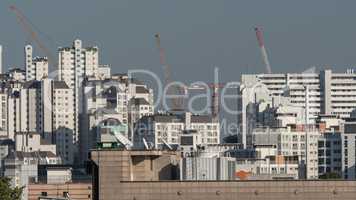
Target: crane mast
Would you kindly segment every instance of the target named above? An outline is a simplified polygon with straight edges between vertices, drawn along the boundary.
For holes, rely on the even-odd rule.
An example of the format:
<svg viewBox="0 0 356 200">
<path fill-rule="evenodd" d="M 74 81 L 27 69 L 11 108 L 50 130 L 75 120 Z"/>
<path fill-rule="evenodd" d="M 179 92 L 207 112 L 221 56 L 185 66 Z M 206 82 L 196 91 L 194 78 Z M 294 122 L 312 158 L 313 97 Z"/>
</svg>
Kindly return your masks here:
<svg viewBox="0 0 356 200">
<path fill-rule="evenodd" d="M 170 67 L 166 62 L 165 51 L 163 47 L 161 45 L 160 34 L 156 33 L 158 34 L 155 34 L 156 44 L 159 52 L 160 60 L 160 64 L 162 65 L 164 72 L 165 86 L 168 86 L 171 82 L 171 71 Z M 183 99 L 179 98 L 175 97 L 177 98 L 170 99 L 170 103 L 172 107 L 172 110 L 178 111 L 183 109 Z M 169 95 L 170 94 L 183 94 L 183 93 L 180 87 L 176 85 L 174 85 L 170 87 L 172 89 L 168 90 Z M 163 99 L 162 97 L 160 104 L 161 104 L 161 109 L 163 106 Z"/>
<path fill-rule="evenodd" d="M 271 67 L 269 61 L 266 49 L 264 43 L 263 34 L 261 28 L 257 27 L 255 27 L 255 29 L 253 30 L 255 30 L 258 43 L 259 47 L 261 51 L 262 59 L 264 63 L 266 68 L 266 72 L 270 74 L 271 73 L 272 73 Z"/>
<path fill-rule="evenodd" d="M 10 10 L 14 12 L 18 21 L 21 25 L 24 31 L 28 33 L 32 39 L 41 50 L 47 57 L 48 58 L 48 62 L 52 62 L 53 65 L 56 66 L 56 61 L 49 50 L 47 49 L 45 45 L 43 45 L 41 41 L 39 39 L 36 32 L 32 29 L 30 24 L 25 16 L 16 6 L 12 5 L 9 8 Z"/>
</svg>

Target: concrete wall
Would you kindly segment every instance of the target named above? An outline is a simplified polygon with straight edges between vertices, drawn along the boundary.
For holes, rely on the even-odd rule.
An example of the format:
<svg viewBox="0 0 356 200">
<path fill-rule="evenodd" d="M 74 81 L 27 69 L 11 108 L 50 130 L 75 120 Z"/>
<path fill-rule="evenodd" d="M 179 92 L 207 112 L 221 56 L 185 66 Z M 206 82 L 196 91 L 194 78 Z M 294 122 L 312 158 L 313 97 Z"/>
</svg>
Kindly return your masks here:
<svg viewBox="0 0 356 200">
<path fill-rule="evenodd" d="M 67 192 L 71 198 L 71 199 L 76 200 L 92 200 L 92 184 L 90 183 L 68 183 L 66 184 L 29 184 L 28 187 L 28 200 L 38 200 L 41 195 L 42 197 L 42 192 L 47 192 L 47 197 L 63 197 L 63 192 Z"/>
<path fill-rule="evenodd" d="M 235 181 L 233 182 L 122 182 L 120 185 L 120 190 L 113 195 L 110 193 L 100 196 L 100 200 L 109 200 L 113 199 L 126 200 L 150 200 L 148 199 L 157 200 L 178 200 L 182 199 L 189 200 L 231 200 L 254 200 L 263 199 L 284 200 L 288 199 L 299 200 L 323 200 L 328 199 L 339 200 L 337 199 L 344 200 L 355 199 L 356 195 L 356 181 L 243 181 L 239 182 Z"/>
<path fill-rule="evenodd" d="M 307 200 L 328 199 L 339 200 L 355 199 L 356 195 L 356 181 L 253 181 L 186 181 L 182 182 L 178 181 L 161 181 L 161 177 L 157 175 L 161 169 L 165 169 L 166 176 L 171 164 L 167 163 L 167 158 L 174 160 L 174 152 L 150 151 L 128 151 L 110 150 L 108 151 L 100 150 L 91 152 L 91 158 L 93 162 L 94 179 L 93 180 L 93 199 L 108 200 L 173 200 L 177 199 L 192 200 L 213 200 L 222 199 L 226 200 L 247 199 L 251 200 L 264 199 L 272 199 L 277 200 L 294 199 Z M 148 158 L 153 160 L 153 166 L 158 168 L 154 171 L 150 170 L 144 162 L 148 162 Z M 144 161 L 139 162 L 139 165 L 133 166 L 132 158 L 136 159 L 140 156 Z M 152 181 L 139 181 L 140 177 L 146 180 L 148 176 Z M 137 167 L 137 171 L 132 169 Z M 137 175 L 132 173 L 142 173 Z"/>
</svg>

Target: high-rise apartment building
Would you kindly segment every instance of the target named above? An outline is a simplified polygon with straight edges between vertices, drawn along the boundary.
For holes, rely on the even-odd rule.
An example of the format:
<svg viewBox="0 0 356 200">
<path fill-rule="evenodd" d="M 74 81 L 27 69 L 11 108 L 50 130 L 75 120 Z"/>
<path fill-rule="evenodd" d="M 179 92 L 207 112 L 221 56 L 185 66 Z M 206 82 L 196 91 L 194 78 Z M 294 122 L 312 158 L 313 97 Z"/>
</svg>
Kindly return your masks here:
<svg viewBox="0 0 356 200">
<path fill-rule="evenodd" d="M 7 106 L 6 110 L 0 108 L 1 112 L 7 113 L 1 115 L 1 119 L 5 122 L 7 137 L 14 140 L 15 140 L 15 133 L 29 133 L 33 132 L 41 134 L 41 136 L 46 142 L 58 145 L 57 146 L 57 154 L 61 156 L 64 163 L 74 163 L 74 157 L 78 151 L 78 138 L 75 136 L 74 131 L 73 91 L 67 85 L 64 81 L 56 81 L 46 78 L 39 81 L 34 80 L 21 83 L 20 82 L 17 89 L 12 86 L 8 86 L 11 88 L 4 88 L 5 95 L 0 95 L 2 99 L 1 100 L 3 105 Z"/>
<path fill-rule="evenodd" d="M 356 108 L 356 94 L 354 94 L 356 90 L 356 73 L 349 69 L 346 73 L 335 73 L 330 70 L 324 70 L 320 72 L 293 73 L 281 74 L 246 74 L 242 75 L 241 80 L 240 94 L 241 96 L 239 104 L 240 113 L 238 118 L 240 126 L 240 133 L 243 139 L 250 133 L 248 126 L 249 121 L 248 112 L 248 105 L 252 103 L 256 103 L 261 100 L 269 101 L 271 105 L 283 98 L 289 98 L 290 105 L 297 107 L 305 108 L 305 123 L 309 124 L 314 123 L 319 114 L 335 115 L 341 118 L 346 118 L 350 117 L 350 113 Z"/>
<path fill-rule="evenodd" d="M 99 66 L 99 51 L 98 47 L 88 47 L 86 48 L 82 47 L 82 40 L 76 39 L 73 43 L 72 47 L 68 47 L 60 48 L 58 50 L 59 62 L 58 60 L 59 80 L 60 80 L 65 82 L 73 92 L 72 93 L 74 101 L 73 103 L 74 117 L 74 122 L 73 137 L 78 139 L 79 135 L 79 121 L 80 107 L 81 109 L 80 103 L 82 100 L 83 91 L 82 93 L 82 83 L 85 78 L 89 76 L 94 76 Z"/>
<path fill-rule="evenodd" d="M 97 142 L 100 142 L 99 126 L 107 119 L 113 119 L 118 122 L 119 126 L 120 132 L 124 137 L 131 139 L 132 135 L 133 125 L 140 117 L 153 114 L 153 90 L 143 83 L 137 81 L 129 78 L 126 74 L 121 74 L 119 75 L 114 75 L 110 78 L 104 79 L 105 80 L 89 79 L 85 80 L 83 84 L 84 90 L 82 113 L 80 114 L 81 118 L 80 128 L 81 128 L 80 134 L 81 151 L 82 159 L 86 160 L 90 149 L 94 148 Z"/>
<path fill-rule="evenodd" d="M 290 102 L 296 105 L 305 106 L 306 95 L 306 88 L 308 88 L 309 97 L 308 98 L 309 113 L 314 120 L 318 114 L 333 114 L 338 115 L 342 118 L 350 117 L 352 110 L 356 108 L 356 101 L 355 99 L 356 95 L 352 93 L 356 90 L 356 73 L 349 69 L 347 73 L 334 73 L 330 70 L 324 70 L 318 73 L 304 73 L 296 74 L 298 73 L 276 74 L 265 74 L 243 75 L 241 79 L 243 85 L 249 85 L 251 86 L 259 84 L 264 84 L 269 91 L 271 95 L 275 97 L 280 96 L 288 96 L 294 99 Z"/>
<path fill-rule="evenodd" d="M 26 77 L 26 81 L 36 80 L 40 80 L 48 76 L 48 59 L 45 57 L 34 57 L 33 59 L 33 49 L 31 45 L 26 45 L 25 48 L 25 59 Z"/>
<path fill-rule="evenodd" d="M 79 143 L 79 124 L 80 122 L 79 117 L 82 111 L 82 106 L 83 99 L 84 94 L 82 85 L 84 80 L 88 78 L 99 79 L 106 78 L 110 76 L 110 69 L 104 65 L 99 67 L 99 51 L 98 47 L 94 46 L 90 47 L 83 47 L 82 40 L 76 39 L 71 47 L 60 47 L 58 50 L 58 72 L 59 72 L 58 76 L 59 80 L 64 81 L 72 91 L 73 107 L 74 114 L 73 125 L 73 136 L 76 140 L 75 143 Z"/>
<path fill-rule="evenodd" d="M 79 149 L 78 146 L 78 135 L 74 134 L 74 107 L 73 90 L 69 88 L 67 84 L 63 81 L 56 81 L 48 79 L 43 79 L 41 87 L 41 96 L 43 100 L 42 105 L 42 123 L 41 130 L 45 139 L 48 141 L 50 141 L 57 146 L 57 155 L 61 156 L 63 163 L 68 164 L 73 164 L 73 163 L 77 157 Z"/>
</svg>

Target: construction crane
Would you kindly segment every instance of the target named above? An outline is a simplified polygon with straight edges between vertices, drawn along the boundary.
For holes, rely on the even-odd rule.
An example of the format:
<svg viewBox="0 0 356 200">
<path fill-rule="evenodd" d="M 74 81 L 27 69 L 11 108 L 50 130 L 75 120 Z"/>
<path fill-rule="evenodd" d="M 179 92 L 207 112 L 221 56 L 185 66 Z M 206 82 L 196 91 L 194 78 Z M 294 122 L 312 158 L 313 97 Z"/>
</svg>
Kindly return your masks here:
<svg viewBox="0 0 356 200">
<path fill-rule="evenodd" d="M 164 70 L 165 87 L 166 86 L 168 86 L 171 82 L 171 71 L 170 67 L 166 62 L 165 51 L 163 47 L 161 45 L 160 34 L 156 33 L 158 34 L 155 34 L 156 43 L 159 53 L 160 59 L 160 63 L 162 66 Z M 172 110 L 176 110 L 175 111 L 179 110 L 183 110 L 183 99 L 179 98 L 172 98 L 170 101 L 171 107 L 172 105 Z M 172 85 L 169 89 L 167 93 L 171 94 L 183 94 L 182 90 L 183 89 L 176 85 Z M 163 106 L 163 97 L 161 100 L 161 109 Z"/>
<path fill-rule="evenodd" d="M 239 87 L 235 85 L 227 86 L 227 84 L 223 83 L 209 83 L 207 84 L 193 84 L 188 87 L 185 87 L 185 94 L 189 93 L 188 92 L 188 90 L 204 90 L 208 88 L 213 90 L 211 100 L 211 114 L 213 118 L 213 119 L 216 123 L 219 119 L 220 106 L 219 99 L 219 90 L 220 88 L 224 88 L 226 87 L 230 89 L 236 89 Z"/>
<path fill-rule="evenodd" d="M 56 61 L 49 50 L 47 49 L 45 45 L 43 45 L 41 41 L 39 39 L 36 32 L 31 28 L 31 24 L 27 18 L 16 6 L 12 5 L 8 8 L 16 15 L 18 21 L 21 25 L 24 31 L 28 33 L 32 39 L 40 49 L 47 57 L 48 58 L 48 62 L 52 62 L 53 66 L 56 67 Z"/>
<path fill-rule="evenodd" d="M 266 72 L 269 74 L 272 73 L 271 67 L 269 61 L 267 54 L 266 48 L 265 48 L 263 36 L 262 29 L 258 27 L 256 27 L 254 28 L 256 35 L 259 47 L 261 51 L 262 59 L 264 63 L 266 68 Z"/>
</svg>

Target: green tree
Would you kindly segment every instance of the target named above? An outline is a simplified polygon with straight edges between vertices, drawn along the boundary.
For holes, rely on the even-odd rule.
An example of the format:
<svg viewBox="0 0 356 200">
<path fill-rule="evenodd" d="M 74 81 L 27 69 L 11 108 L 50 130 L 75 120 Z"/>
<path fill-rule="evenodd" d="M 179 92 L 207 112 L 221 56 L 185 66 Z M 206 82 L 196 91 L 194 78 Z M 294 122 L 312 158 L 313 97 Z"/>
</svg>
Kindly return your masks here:
<svg viewBox="0 0 356 200">
<path fill-rule="evenodd" d="M 22 187 L 20 188 L 18 187 L 12 188 L 10 183 L 11 179 L 6 177 L 0 177 L 0 199 L 3 200 L 20 200 L 21 198 L 23 188 Z"/>
<path fill-rule="evenodd" d="M 319 176 L 319 179 L 341 179 L 341 177 L 339 173 L 335 172 L 329 172 L 325 173 Z"/>
</svg>

